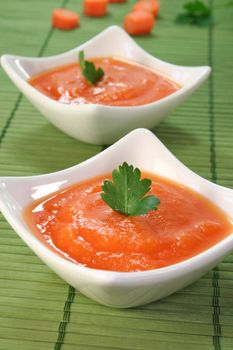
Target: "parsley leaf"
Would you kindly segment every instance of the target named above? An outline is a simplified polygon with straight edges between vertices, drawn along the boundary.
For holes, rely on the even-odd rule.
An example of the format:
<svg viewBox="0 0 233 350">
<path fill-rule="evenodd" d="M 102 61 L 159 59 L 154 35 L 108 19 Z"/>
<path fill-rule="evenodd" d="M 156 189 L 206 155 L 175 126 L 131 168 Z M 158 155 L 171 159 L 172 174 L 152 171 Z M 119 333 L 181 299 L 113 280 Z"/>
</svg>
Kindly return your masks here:
<svg viewBox="0 0 233 350">
<path fill-rule="evenodd" d="M 85 61 L 84 56 L 84 51 L 80 51 L 79 54 L 79 61 L 80 67 L 82 71 L 83 76 L 92 84 L 94 84 L 101 79 L 104 74 L 104 72 L 102 68 L 100 68 L 96 69 L 95 64 L 89 61 Z"/>
<path fill-rule="evenodd" d="M 146 214 L 150 210 L 156 210 L 160 202 L 160 200 L 153 195 L 143 196 L 150 191 L 151 181 L 150 179 L 141 179 L 141 173 L 139 169 L 127 164 L 125 161 L 118 169 L 113 170 L 112 175 L 112 181 L 106 180 L 102 186 L 103 193 L 101 193 L 101 198 L 114 210 L 126 215 L 131 216 L 142 215 Z"/>
<path fill-rule="evenodd" d="M 200 25 L 204 26 L 210 24 L 212 20 L 210 7 L 208 6 L 203 2 L 199 0 L 195 0 L 187 3 L 182 7 L 187 11 L 181 14 L 179 14 L 176 18 L 176 22 L 180 24 L 187 24 Z"/>
</svg>

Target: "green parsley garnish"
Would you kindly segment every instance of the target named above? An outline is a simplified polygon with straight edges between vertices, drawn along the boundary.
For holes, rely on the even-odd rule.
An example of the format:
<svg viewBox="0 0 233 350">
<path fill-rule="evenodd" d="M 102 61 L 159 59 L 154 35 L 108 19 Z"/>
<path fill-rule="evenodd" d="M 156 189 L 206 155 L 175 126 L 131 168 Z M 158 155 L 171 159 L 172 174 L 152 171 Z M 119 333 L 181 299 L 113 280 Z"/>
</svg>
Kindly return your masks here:
<svg viewBox="0 0 233 350">
<path fill-rule="evenodd" d="M 204 26 L 209 24 L 212 20 L 211 15 L 211 11 L 209 6 L 203 2 L 199 0 L 195 0 L 187 3 L 183 6 L 186 11 L 185 13 L 179 14 L 176 18 L 176 22 L 180 24 L 187 24 L 200 25 Z"/>
<path fill-rule="evenodd" d="M 142 215 L 146 214 L 149 210 L 156 210 L 160 202 L 160 200 L 153 195 L 143 196 L 150 191 L 151 180 L 146 178 L 141 180 L 141 173 L 139 169 L 127 164 L 126 162 L 125 162 L 112 172 L 112 181 L 105 180 L 102 186 L 103 193 L 101 193 L 101 198 L 114 210 L 123 214 L 130 216 Z"/>
<path fill-rule="evenodd" d="M 82 71 L 83 76 L 92 84 L 94 84 L 101 79 L 104 74 L 104 72 L 102 68 L 100 68 L 96 69 L 95 64 L 91 62 L 84 59 L 84 51 L 80 51 L 79 54 L 79 61 L 80 67 Z"/>
</svg>

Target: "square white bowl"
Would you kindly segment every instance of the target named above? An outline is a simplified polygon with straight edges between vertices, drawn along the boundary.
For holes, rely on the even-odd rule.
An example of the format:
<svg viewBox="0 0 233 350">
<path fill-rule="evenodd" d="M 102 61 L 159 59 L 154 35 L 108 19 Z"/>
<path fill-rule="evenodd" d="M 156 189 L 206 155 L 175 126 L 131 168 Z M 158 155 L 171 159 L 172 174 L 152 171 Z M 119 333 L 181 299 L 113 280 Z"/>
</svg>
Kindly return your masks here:
<svg viewBox="0 0 233 350">
<path fill-rule="evenodd" d="M 164 297 L 186 286 L 199 278 L 216 265 L 228 254 L 233 250 L 233 231 L 228 237 L 204 252 L 182 262 L 170 266 L 157 269 L 139 272 L 118 272 L 99 270 L 81 266 L 59 255 L 50 249 L 46 243 L 42 243 L 27 226 L 23 218 L 23 208 L 34 200 L 80 181 L 110 172 L 124 161 L 134 165 L 142 170 L 157 174 L 183 184 L 202 194 L 223 210 L 229 218 L 233 221 L 233 190 L 219 186 L 208 181 L 195 174 L 174 157 L 158 139 L 150 131 L 143 129 L 137 129 L 126 136 L 104 151 L 90 159 L 76 166 L 58 172 L 45 175 L 26 177 L 0 177 L 0 210 L 13 228 L 24 241 L 45 263 L 68 283 L 89 297 L 103 304 L 115 307 L 132 307 L 148 303 Z"/>
<path fill-rule="evenodd" d="M 1 56 L 1 65 L 5 71 L 18 88 L 28 99 L 51 123 L 64 132 L 73 137 L 92 144 L 111 144 L 124 135 L 133 129 L 141 127 L 151 129 L 179 105 L 205 81 L 209 74 L 211 69 L 207 66 L 197 67 L 187 67 L 174 65 L 160 60 L 149 54 L 144 50 L 121 28 L 117 26 L 111 26 L 87 42 L 72 50 L 56 56 L 40 58 L 35 58 L 7 55 Z M 27 81 L 33 76 L 49 69 L 62 65 L 78 61 L 78 53 L 84 49 L 86 58 L 101 56 L 115 56 L 136 62 L 161 73 L 181 85 L 180 89 L 174 93 L 158 101 L 140 106 L 126 107 L 109 106 L 97 104 L 73 105 L 62 104 L 46 96 L 30 85 Z"/>
</svg>

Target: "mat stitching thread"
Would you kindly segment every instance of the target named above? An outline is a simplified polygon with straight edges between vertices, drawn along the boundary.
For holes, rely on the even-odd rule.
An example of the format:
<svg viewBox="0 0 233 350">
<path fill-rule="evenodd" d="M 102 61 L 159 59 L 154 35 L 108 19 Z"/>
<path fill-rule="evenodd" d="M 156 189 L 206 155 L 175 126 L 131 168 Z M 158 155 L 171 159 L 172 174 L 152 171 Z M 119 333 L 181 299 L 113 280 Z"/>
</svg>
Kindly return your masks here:
<svg viewBox="0 0 233 350">
<path fill-rule="evenodd" d="M 9 129 L 11 123 L 18 108 L 23 96 L 22 93 L 20 93 L 10 114 L 10 115 L 5 124 L 0 135 L 0 146 L 6 134 L 8 129 Z"/>
<path fill-rule="evenodd" d="M 67 299 L 64 305 L 63 319 L 62 320 L 60 323 L 58 330 L 58 335 L 57 340 L 54 346 L 54 350 L 61 350 L 62 345 L 63 345 L 66 332 L 66 329 L 70 319 L 71 313 L 71 306 L 74 300 L 75 296 L 75 289 L 71 286 L 69 286 Z"/>
<path fill-rule="evenodd" d="M 18 96 L 18 97 L 10 114 L 10 115 L 5 124 L 0 135 L 0 145 L 1 145 L 3 140 L 6 135 L 7 132 L 10 127 L 12 121 L 17 111 L 22 100 L 23 95 L 21 92 Z M 54 29 L 55 28 L 51 27 L 40 50 L 37 56 L 37 57 L 41 57 L 43 55 L 45 48 L 46 48 L 52 34 Z M 66 3 L 67 0 L 65 0 Z"/>
<path fill-rule="evenodd" d="M 214 350 L 221 350 L 221 331 L 220 314 L 221 312 L 219 299 L 220 297 L 219 274 L 218 267 L 215 267 L 213 271 L 212 283 L 213 293 L 212 299 L 213 315 L 213 342 Z M 213 71 L 209 79 L 209 110 L 210 132 L 210 162 L 211 180 L 215 183 L 217 183 L 216 160 L 215 128 L 214 101 L 213 78 Z M 213 69 L 213 22 L 211 22 L 209 26 L 208 54 L 208 59 L 210 67 Z M 209 5 L 211 10 L 211 14 L 213 14 L 213 8 L 214 0 L 209 0 Z"/>
</svg>

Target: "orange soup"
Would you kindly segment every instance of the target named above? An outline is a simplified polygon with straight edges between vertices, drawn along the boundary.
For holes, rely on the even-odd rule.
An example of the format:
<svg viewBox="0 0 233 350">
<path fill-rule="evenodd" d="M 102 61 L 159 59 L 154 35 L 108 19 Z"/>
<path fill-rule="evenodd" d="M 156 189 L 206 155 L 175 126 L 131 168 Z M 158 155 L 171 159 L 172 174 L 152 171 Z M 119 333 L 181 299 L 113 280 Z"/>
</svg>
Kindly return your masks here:
<svg viewBox="0 0 233 350">
<path fill-rule="evenodd" d="M 152 181 L 151 194 L 155 194 L 161 202 L 157 210 L 153 210 L 142 216 L 126 216 L 112 210 L 99 196 L 102 191 L 101 186 L 104 180 L 111 177 L 105 176 L 96 178 L 80 183 L 34 202 L 25 209 L 25 219 L 28 225 L 35 233 L 42 240 L 65 257 L 85 266 L 98 269 L 117 271 L 140 271 L 158 268 L 174 264 L 194 256 L 206 250 L 216 244 L 230 234 L 232 230 L 232 223 L 221 210 L 199 194 L 181 185 L 161 177 L 149 174 Z"/>
<path fill-rule="evenodd" d="M 104 71 L 104 76 L 94 85 L 90 84 L 83 76 L 78 63 L 61 66 L 51 70 L 42 73 L 30 79 L 29 83 L 39 91 L 51 98 L 65 104 L 86 104 L 90 103 L 117 106 L 137 106 L 153 102 L 161 99 L 177 91 L 180 87 L 177 83 L 160 74 L 141 65 L 113 57 L 107 57 L 105 58 L 95 58 L 91 60 L 97 67 L 101 67 Z"/>
</svg>

